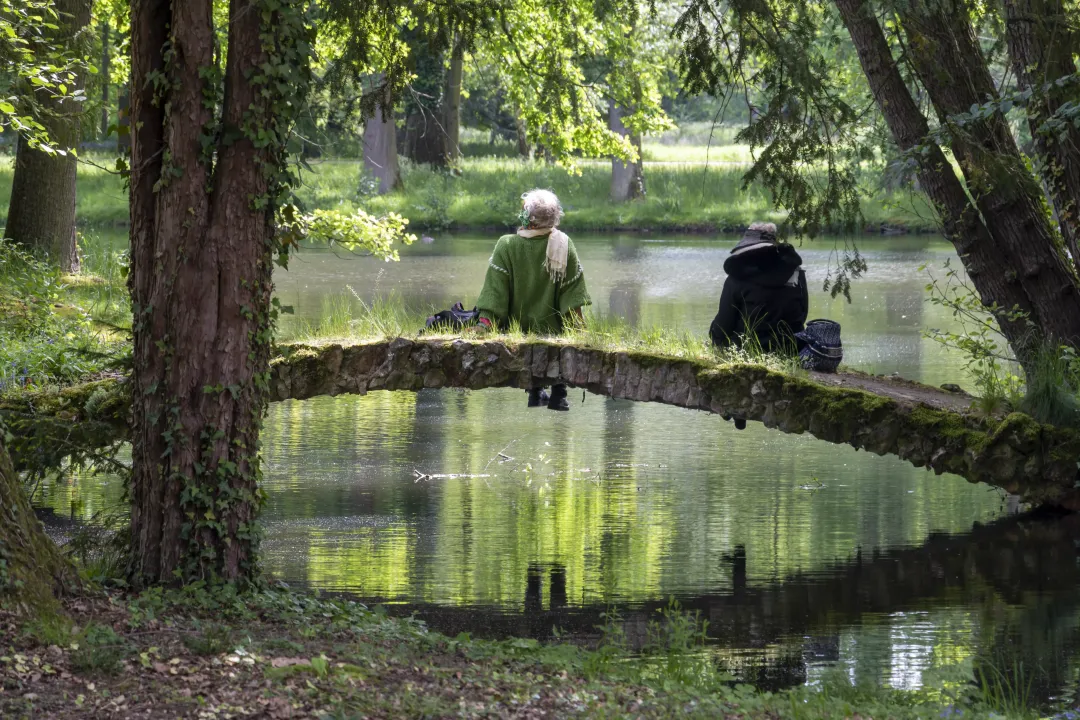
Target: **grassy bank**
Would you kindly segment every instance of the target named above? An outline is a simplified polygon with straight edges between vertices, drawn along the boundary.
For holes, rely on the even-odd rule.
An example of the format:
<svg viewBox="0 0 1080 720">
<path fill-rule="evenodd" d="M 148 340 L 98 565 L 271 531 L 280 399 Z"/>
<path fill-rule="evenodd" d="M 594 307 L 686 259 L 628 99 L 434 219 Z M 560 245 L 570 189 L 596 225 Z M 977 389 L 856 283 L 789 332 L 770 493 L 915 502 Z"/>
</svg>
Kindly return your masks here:
<svg viewBox="0 0 1080 720">
<path fill-rule="evenodd" d="M 351 601 L 320 598 L 283 589 L 240 594 L 227 587 L 213 592 L 195 584 L 179 591 L 150 591 L 137 596 L 115 592 L 67 601 L 64 614 L 30 621 L 0 612 L 0 716 L 7 718 L 159 718 L 258 717 L 262 718 L 545 717 L 664 718 L 845 718 L 1038 717 L 1001 694 L 962 684 L 947 692 L 912 693 L 851 685 L 840 675 L 819 687 L 764 694 L 734 683 L 705 647 L 702 621 L 671 606 L 650 623 L 646 644 L 631 651 L 614 622 L 602 630 L 600 641 L 592 648 L 520 639 L 489 641 L 439 635 L 413 620 L 392 618 Z"/>
<path fill-rule="evenodd" d="M 635 327 L 618 317 L 593 315 L 587 307 L 584 325 L 568 327 L 559 340 L 575 347 L 610 352 L 639 353 L 661 357 L 684 359 L 719 365 L 753 364 L 794 375 L 805 375 L 794 355 L 767 353 L 753 342 L 741 347 L 716 348 L 706 335 L 683 328 L 667 326 Z M 354 293 L 347 292 L 325 299 L 318 321 L 286 322 L 279 336 L 280 341 L 317 345 L 335 343 L 346 345 L 414 336 L 419 328 L 423 328 L 427 317 L 438 309 L 410 307 L 394 294 L 366 302 Z M 539 336 L 523 333 L 515 323 L 504 332 L 487 332 L 478 327 L 463 330 L 436 329 L 425 336 L 489 338 L 495 341 L 516 344 L 537 340 Z"/>
<path fill-rule="evenodd" d="M 580 175 L 571 175 L 561 168 L 509 157 L 466 158 L 458 174 L 403 163 L 404 190 L 376 197 L 360 161 L 328 159 L 314 162 L 298 195 L 309 208 L 365 209 L 377 213 L 394 211 L 410 219 L 413 229 L 424 231 L 452 229 L 499 229 L 511 227 L 519 210 L 520 193 L 534 187 L 552 188 L 567 207 L 564 226 L 571 232 L 626 230 L 713 232 L 741 228 L 756 220 L 783 220 L 783 214 L 774 208 L 768 193 L 757 187 L 743 188 L 741 161 L 745 153 L 741 146 L 723 145 L 711 149 L 707 166 L 705 146 L 672 144 L 646 147 L 645 158 L 668 158 L 674 161 L 645 162 L 647 200 L 617 205 L 609 201 L 610 163 L 606 161 L 583 161 Z M 128 221 L 127 196 L 120 178 L 99 167 L 110 163 L 109 157 L 89 157 L 79 168 L 78 216 L 83 229 L 124 226 Z M 862 205 L 867 230 L 875 232 L 884 226 L 932 232 L 937 230 L 924 200 L 906 193 L 868 198 Z M 12 172 L 10 163 L 0 163 L 0 203 L 8 201 Z M 0 216 L 6 215 L 6 206 L 0 205 Z"/>
<path fill-rule="evenodd" d="M 84 273 L 66 276 L 48 264 L 24 252 L 7 241 L 0 241 L 0 391 L 15 386 L 55 382 L 72 382 L 121 366 L 128 351 L 130 316 L 128 296 L 121 277 L 118 255 L 109 248 L 93 245 L 83 254 Z"/>
<path fill-rule="evenodd" d="M 404 190 L 383 196 L 364 194 L 365 182 L 362 166 L 354 161 L 324 161 L 314 165 L 315 172 L 306 176 L 301 196 L 315 207 L 363 208 L 378 213 L 394 211 L 408 218 L 417 229 L 510 228 L 516 219 L 521 192 L 534 187 L 550 188 L 559 195 L 567 212 L 563 225 L 571 231 L 645 230 L 660 231 L 713 231 L 742 228 L 756 220 L 782 221 L 784 214 L 775 209 L 767 192 L 757 187 L 743 188 L 741 165 L 645 163 L 648 197 L 642 201 L 620 204 L 610 202 L 610 162 L 583 162 L 580 175 L 571 175 L 561 168 L 510 158 L 466 159 L 459 176 L 422 167 L 405 166 L 403 170 Z M 863 202 L 863 211 L 867 227 L 875 231 L 884 226 L 908 228 L 913 231 L 934 231 L 931 215 L 922 200 L 899 194 L 890 198 L 877 198 Z M 681 148 L 682 153 L 698 151 Z"/>
</svg>

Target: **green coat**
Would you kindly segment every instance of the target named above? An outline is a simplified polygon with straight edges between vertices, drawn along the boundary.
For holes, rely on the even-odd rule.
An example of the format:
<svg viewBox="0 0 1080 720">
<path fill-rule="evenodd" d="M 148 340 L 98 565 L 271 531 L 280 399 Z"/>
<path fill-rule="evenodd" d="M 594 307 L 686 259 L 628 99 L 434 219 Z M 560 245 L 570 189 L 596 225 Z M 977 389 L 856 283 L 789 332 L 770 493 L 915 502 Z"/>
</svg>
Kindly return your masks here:
<svg viewBox="0 0 1080 720">
<path fill-rule="evenodd" d="M 569 241 L 566 275 L 563 281 L 557 285 L 553 283 L 544 267 L 548 237 L 525 238 L 513 234 L 500 237 L 489 261 L 484 286 L 476 303 L 480 314 L 498 328 L 504 329 L 515 319 L 523 331 L 539 334 L 557 334 L 563 331 L 563 316 L 571 310 L 591 304 L 580 262 L 573 242 Z"/>
</svg>

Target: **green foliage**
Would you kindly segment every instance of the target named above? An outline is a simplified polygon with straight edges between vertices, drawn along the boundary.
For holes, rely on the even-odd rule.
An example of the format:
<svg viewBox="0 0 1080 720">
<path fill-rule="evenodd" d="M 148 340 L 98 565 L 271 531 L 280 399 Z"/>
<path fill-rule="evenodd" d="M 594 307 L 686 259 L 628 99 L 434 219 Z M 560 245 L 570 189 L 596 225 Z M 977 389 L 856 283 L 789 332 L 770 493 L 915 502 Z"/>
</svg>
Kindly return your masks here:
<svg viewBox="0 0 1080 720">
<path fill-rule="evenodd" d="M 302 232 L 305 239 L 343 248 L 348 251 L 365 253 L 387 261 L 397 261 L 399 257 L 395 242 L 408 245 L 416 241 L 416 236 L 404 231 L 410 221 L 393 212 L 377 218 L 359 209 L 349 215 L 335 210 L 317 210 L 304 218 Z"/>
<path fill-rule="evenodd" d="M 776 202 L 789 211 L 788 224 L 797 233 L 813 237 L 829 226 L 857 227 L 860 221 L 860 164 L 874 160 L 874 152 L 862 132 L 860 107 L 865 101 L 867 88 L 853 56 L 836 51 L 845 34 L 829 6 L 795 1 L 718 3 L 714 0 L 691 0 L 673 30 L 685 43 L 679 62 L 688 93 L 707 92 L 723 97 L 732 87 L 762 95 L 753 121 L 737 138 L 755 149 L 755 161 L 746 174 L 746 183 L 759 182 L 771 191 Z"/>
<path fill-rule="evenodd" d="M 2 77 L 8 83 L 0 87 L 0 129 L 10 127 L 19 132 L 25 141 L 45 152 L 63 155 L 68 151 L 52 144 L 45 128 L 36 118 L 42 96 L 75 103 L 85 100 L 84 91 L 78 87 L 77 76 L 83 68 L 94 69 L 84 63 L 76 48 L 58 45 L 53 36 L 58 28 L 66 19 L 61 17 L 52 3 L 39 0 L 0 0 L 0 60 L 4 68 Z"/>
<path fill-rule="evenodd" d="M 0 332 L 16 333 L 30 331 L 49 321 L 55 306 L 61 299 L 62 284 L 59 273 L 46 262 L 35 257 L 7 239 L 0 241 L 0 277 L 3 281 L 0 285 Z"/>
<path fill-rule="evenodd" d="M 960 331 L 949 331 L 932 328 L 926 331 L 927 337 L 944 346 L 961 354 L 965 360 L 965 366 L 977 389 L 980 409 L 989 414 L 1000 412 L 1019 397 L 1023 387 L 1023 381 L 1017 374 L 1017 365 L 994 318 L 999 316 L 1013 320 L 1023 320 L 1022 314 L 1015 310 L 1009 311 L 984 306 L 968 280 L 947 261 L 941 278 L 924 266 L 920 268 L 928 273 L 929 281 L 926 286 L 929 302 L 947 310 L 960 326 Z"/>
<path fill-rule="evenodd" d="M 1033 711 L 1032 688 L 1036 680 L 1035 673 L 1025 670 L 1021 662 L 1015 660 L 1010 668 L 1003 669 L 991 663 L 983 663 L 977 667 L 974 682 L 966 687 L 969 696 L 968 704 L 1015 718 L 1035 717 L 1039 714 Z"/>
<path fill-rule="evenodd" d="M 1005 311 L 999 308 L 984 306 L 967 279 L 946 261 L 942 278 L 927 270 L 930 280 L 926 287 L 930 302 L 946 309 L 961 327 L 960 331 L 926 330 L 927 337 L 965 357 L 965 368 L 974 382 L 978 395 L 976 406 L 985 414 L 996 414 L 1015 408 L 1043 423 L 1064 427 L 1080 427 L 1080 361 L 1075 350 L 1066 346 L 1040 346 L 1032 353 L 1033 359 L 1020 377 L 1018 366 L 994 318 L 1000 317 L 1012 322 L 1026 320 L 1026 316 L 1017 310 Z"/>
<path fill-rule="evenodd" d="M 82 576 L 95 585 L 125 587 L 130 557 L 130 510 L 125 503 L 118 507 L 97 512 L 84 523 L 78 526 L 68 542 L 64 544 L 62 549 L 68 557 L 74 560 Z"/>
<path fill-rule="evenodd" d="M 230 692 L 230 699 L 315 710 L 323 717 L 459 716 L 465 698 L 467 715 L 501 716 L 539 708 L 610 718 L 728 718 L 808 720 L 865 717 L 911 720 L 931 718 L 1035 718 L 1030 706 L 1029 676 L 1019 671 L 993 679 L 995 669 L 977 670 L 973 680 L 958 690 L 899 691 L 867 684 L 854 685 L 842 672 L 824 673 L 815 684 L 776 693 L 761 692 L 734 682 L 717 661 L 723 656 L 704 642 L 705 623 L 672 601 L 647 624 L 643 646 L 630 647 L 621 616 L 609 612 L 598 648 L 529 639 L 479 640 L 464 633 L 452 638 L 431 631 L 413 619 L 393 618 L 356 602 L 280 588 L 241 592 L 234 585 L 212 586 L 198 583 L 186 588 L 152 590 L 133 597 L 110 593 L 105 617 L 92 615 L 82 631 L 66 620 L 35 623 L 24 639 L 52 650 L 0 656 L 0 672 L 16 682 L 44 660 L 67 657 L 66 669 L 79 684 L 95 682 L 100 706 L 139 682 L 141 693 L 153 699 L 172 698 L 177 711 L 221 707 L 206 701 Z M 44 704 L 59 700 L 71 685 L 46 678 L 34 685 Z M 202 678 L 197 697 L 184 701 L 177 689 L 190 690 L 192 677 Z M 121 678 L 109 677 L 129 658 Z M 246 636 L 242 648 L 231 640 L 238 634 Z M 119 620 L 127 606 L 128 626 Z"/>
</svg>

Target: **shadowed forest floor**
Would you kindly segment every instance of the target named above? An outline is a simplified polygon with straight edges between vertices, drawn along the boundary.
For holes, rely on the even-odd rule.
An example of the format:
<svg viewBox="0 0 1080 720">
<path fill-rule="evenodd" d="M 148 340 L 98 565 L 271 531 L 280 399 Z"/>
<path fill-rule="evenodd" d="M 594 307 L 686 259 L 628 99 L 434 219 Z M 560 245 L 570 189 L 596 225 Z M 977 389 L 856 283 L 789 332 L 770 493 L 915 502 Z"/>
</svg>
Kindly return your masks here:
<svg viewBox="0 0 1080 720">
<path fill-rule="evenodd" d="M 733 683 L 695 642 L 697 620 L 675 612 L 656 625 L 656 646 L 634 656 L 604 641 L 595 649 L 525 640 L 487 641 L 442 636 L 411 620 L 394 619 L 353 602 L 323 599 L 282 589 L 243 595 L 191 586 L 180 592 L 153 591 L 137 596 L 111 592 L 65 601 L 65 616 L 48 616 L 29 624 L 0 613 L 0 716 L 6 718 L 350 718 L 447 717 L 537 718 L 548 717 L 660 718 L 664 717 L 787 718 L 888 717 L 893 718 L 1004 717 L 969 701 L 961 708 L 941 696 L 852 687 L 843 682 L 814 690 L 802 688 L 777 694 L 761 693 Z"/>
</svg>

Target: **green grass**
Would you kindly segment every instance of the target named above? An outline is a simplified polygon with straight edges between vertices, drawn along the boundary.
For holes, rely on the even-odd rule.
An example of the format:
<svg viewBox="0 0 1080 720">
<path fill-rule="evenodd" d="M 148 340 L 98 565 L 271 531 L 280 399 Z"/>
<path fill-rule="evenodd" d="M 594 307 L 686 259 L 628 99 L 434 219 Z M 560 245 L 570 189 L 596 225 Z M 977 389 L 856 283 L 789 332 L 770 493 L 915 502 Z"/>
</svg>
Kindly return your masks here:
<svg viewBox="0 0 1080 720">
<path fill-rule="evenodd" d="M 547 339 L 581 348 L 683 359 L 718 365 L 753 364 L 789 374 L 803 373 L 794 356 L 767 353 L 749 343 L 741 349 L 733 348 L 717 349 L 698 331 L 667 326 L 636 327 L 615 316 L 587 315 L 584 325 L 568 327 L 561 336 Z M 379 297 L 368 303 L 350 288 L 347 292 L 325 298 L 319 321 L 296 322 L 281 334 L 280 341 L 308 344 L 354 344 L 414 336 L 436 309 L 406 306 L 396 294 Z M 459 333 L 428 333 L 428 337 L 461 337 L 488 338 L 512 344 L 538 340 L 539 336 L 524 333 L 513 324 L 505 333 L 485 333 L 476 328 Z"/>
<path fill-rule="evenodd" d="M 29 383 L 38 384 L 75 381 L 113 367 L 127 351 L 125 327 L 130 326 L 130 314 L 117 256 L 113 251 L 99 247 L 87 257 L 87 272 L 74 275 L 62 275 L 57 270 L 6 241 L 0 241 L 0 389 Z"/>
<path fill-rule="evenodd" d="M 336 207 L 347 211 L 359 206 L 377 214 L 393 211 L 409 218 L 415 229 L 481 228 L 511 228 L 518 213 L 521 193 L 534 187 L 550 188 L 560 196 L 567 214 L 562 225 L 572 231 L 636 230 L 707 231 L 742 228 L 756 220 L 783 221 L 784 213 L 775 209 L 768 193 L 759 187 L 743 187 L 743 167 L 737 165 L 676 163 L 645 165 L 646 200 L 620 204 L 610 202 L 610 162 L 581 162 L 577 176 L 558 167 L 512 158 L 465 159 L 459 175 L 403 163 L 404 190 L 383 196 L 365 196 L 359 191 L 363 183 L 363 166 L 357 161 L 323 161 L 314 166 L 315 172 L 307 175 L 300 195 L 314 207 Z M 924 201 L 899 193 L 892 197 L 864 201 L 863 215 L 868 226 L 888 225 L 928 231 L 935 227 Z M 662 148 L 673 157 L 694 155 L 704 159 L 703 148 L 676 146 Z M 713 157 L 730 150 L 716 148 Z"/>
<path fill-rule="evenodd" d="M 644 143 L 646 200 L 618 205 L 610 201 L 610 161 L 583 160 L 576 175 L 561 168 L 515 158 L 516 147 L 502 140 L 491 147 L 486 141 L 468 140 L 466 154 L 485 152 L 487 157 L 465 157 L 459 172 L 453 174 L 402 161 L 405 190 L 384 196 L 371 196 L 360 160 L 316 160 L 297 194 L 309 208 L 353 210 L 358 207 L 377 213 L 396 212 L 409 219 L 414 230 L 510 228 L 515 221 L 521 193 L 536 186 L 553 189 L 561 198 L 567 213 L 563 226 L 572 232 L 616 230 L 711 231 L 739 229 L 756 220 L 782 221 L 785 213 L 775 209 L 769 193 L 758 187 L 744 188 L 742 177 L 750 157 L 746 146 L 730 144 L 731 129 L 720 129 L 712 147 L 707 149 L 708 134 L 689 128 Z M 106 155 L 85 155 L 79 168 L 78 217 L 82 231 L 125 226 L 128 221 L 127 197 L 121 178 L 100 168 L 114 162 Z M 865 199 L 862 208 L 867 227 L 905 227 L 914 231 L 937 231 L 933 216 L 924 201 L 905 192 Z M 12 172 L 10 163 L 0 163 L 0 216 L 7 214 L 3 204 L 9 196 Z"/>
<path fill-rule="evenodd" d="M 106 169 L 113 167 L 116 161 L 115 155 L 88 152 L 83 154 L 78 170 L 77 216 L 81 228 L 126 226 L 129 218 L 128 196 L 120 176 Z M 0 218 L 6 218 L 13 175 L 12 156 L 0 154 Z"/>
</svg>

